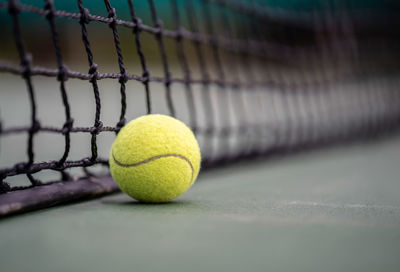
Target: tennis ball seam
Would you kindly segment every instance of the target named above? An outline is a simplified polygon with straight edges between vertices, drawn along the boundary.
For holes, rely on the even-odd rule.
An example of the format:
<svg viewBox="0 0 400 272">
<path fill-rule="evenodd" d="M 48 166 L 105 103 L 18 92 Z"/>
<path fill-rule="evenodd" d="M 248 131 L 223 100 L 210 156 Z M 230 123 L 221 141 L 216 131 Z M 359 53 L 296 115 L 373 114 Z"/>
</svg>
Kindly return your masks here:
<svg viewBox="0 0 400 272">
<path fill-rule="evenodd" d="M 115 163 L 119 166 L 126 168 L 136 167 L 156 160 L 161 158 L 170 157 L 175 157 L 183 160 L 188 163 L 191 169 L 191 178 L 190 182 L 192 183 L 193 180 L 194 168 L 192 164 L 188 158 L 183 155 L 173 153 L 157 155 L 144 160 L 136 163 L 128 164 L 123 163 L 117 160 L 114 154 L 114 150 L 112 150 L 112 157 Z"/>
</svg>

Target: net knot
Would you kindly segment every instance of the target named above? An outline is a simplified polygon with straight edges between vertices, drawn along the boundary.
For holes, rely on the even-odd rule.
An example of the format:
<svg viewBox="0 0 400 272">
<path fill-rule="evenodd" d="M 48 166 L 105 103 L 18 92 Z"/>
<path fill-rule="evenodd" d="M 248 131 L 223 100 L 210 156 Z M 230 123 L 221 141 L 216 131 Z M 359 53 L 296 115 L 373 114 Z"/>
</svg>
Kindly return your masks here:
<svg viewBox="0 0 400 272">
<path fill-rule="evenodd" d="M 71 118 L 69 119 L 64 123 L 62 131 L 62 135 L 63 133 L 64 135 L 71 131 L 73 125 L 73 121 L 75 121 Z"/>
<path fill-rule="evenodd" d="M 88 74 L 93 74 L 97 73 L 98 69 L 98 65 L 96 63 L 92 63 L 90 67 L 88 72 L 90 73 Z"/>
<path fill-rule="evenodd" d="M 142 76 L 142 82 L 144 83 L 148 83 L 150 79 L 150 73 L 148 69 L 147 68 L 143 71 Z"/>
<path fill-rule="evenodd" d="M 21 65 L 23 69 L 22 74 L 23 77 L 26 78 L 30 77 L 31 73 L 31 70 L 30 65 L 32 60 L 32 56 L 29 54 L 25 54 L 22 59 L 21 61 Z"/>
<path fill-rule="evenodd" d="M 53 4 L 52 0 L 47 0 L 45 4 L 44 9 L 46 12 L 45 18 L 49 20 L 53 19 L 54 17 L 54 13 Z"/>
<path fill-rule="evenodd" d="M 8 11 L 10 14 L 14 14 L 16 15 L 20 13 L 20 11 L 19 2 L 16 0 L 10 0 L 8 4 Z"/>
<path fill-rule="evenodd" d="M 128 76 L 126 71 L 125 69 L 121 75 L 120 75 L 119 79 L 119 83 L 122 84 L 127 82 L 128 80 Z"/>
<path fill-rule="evenodd" d="M 155 24 L 155 30 L 154 34 L 156 37 L 157 38 L 161 38 L 162 34 L 162 26 L 163 24 L 161 20 L 157 20 Z"/>
<path fill-rule="evenodd" d="M 32 124 L 32 125 L 29 131 L 32 133 L 36 133 L 40 130 L 41 126 L 40 122 L 37 120 L 35 120 Z"/>
<path fill-rule="evenodd" d="M 83 159 L 82 158 L 82 163 L 83 165 L 81 166 L 85 167 L 93 165 L 94 160 L 90 159 L 92 158 L 87 157 Z"/>
<path fill-rule="evenodd" d="M 103 128 L 103 123 L 100 121 L 99 120 L 95 126 L 91 128 L 91 132 L 89 132 L 93 135 L 96 135 L 100 133 L 102 128 Z"/>
<path fill-rule="evenodd" d="M 88 71 L 91 77 L 89 81 L 92 82 L 97 79 L 98 75 L 98 65 L 96 63 L 92 63 L 89 69 L 89 71 Z"/>
<path fill-rule="evenodd" d="M 90 14 L 88 9 L 87 8 L 83 8 L 81 11 L 80 24 L 89 24 L 90 20 Z"/>
<path fill-rule="evenodd" d="M 112 19 L 112 20 L 109 24 L 110 27 L 113 28 L 115 27 L 116 21 L 116 12 L 115 8 L 112 8 L 108 10 L 108 18 Z"/>
<path fill-rule="evenodd" d="M 133 32 L 136 33 L 141 32 L 142 28 L 142 20 L 139 18 L 135 18 L 133 22 L 134 22 Z"/>
<path fill-rule="evenodd" d="M 170 74 L 168 74 L 165 79 L 165 82 L 164 82 L 167 88 L 168 87 L 170 86 L 172 82 Z"/>
<path fill-rule="evenodd" d="M 57 78 L 58 81 L 64 81 L 68 80 L 68 68 L 67 70 L 66 66 L 62 65 L 59 69 L 58 71 Z"/>
<path fill-rule="evenodd" d="M 126 119 L 124 118 L 123 118 L 117 123 L 116 128 L 116 132 L 118 133 L 125 124 L 126 123 Z"/>
</svg>

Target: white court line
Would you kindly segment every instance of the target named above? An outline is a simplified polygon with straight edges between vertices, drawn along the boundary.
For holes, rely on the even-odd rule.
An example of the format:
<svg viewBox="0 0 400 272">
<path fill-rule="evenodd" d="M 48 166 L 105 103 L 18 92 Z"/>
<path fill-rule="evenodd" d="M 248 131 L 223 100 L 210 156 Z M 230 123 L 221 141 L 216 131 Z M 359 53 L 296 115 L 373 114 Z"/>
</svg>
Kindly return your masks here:
<svg viewBox="0 0 400 272">
<path fill-rule="evenodd" d="M 284 202 L 283 205 L 290 206 L 298 206 L 315 207 L 319 207 L 340 208 L 344 208 L 363 209 L 374 209 L 395 210 L 400 210 L 400 206 L 384 205 L 361 204 L 340 204 L 326 203 L 307 201 L 291 201 L 289 202 Z"/>
</svg>

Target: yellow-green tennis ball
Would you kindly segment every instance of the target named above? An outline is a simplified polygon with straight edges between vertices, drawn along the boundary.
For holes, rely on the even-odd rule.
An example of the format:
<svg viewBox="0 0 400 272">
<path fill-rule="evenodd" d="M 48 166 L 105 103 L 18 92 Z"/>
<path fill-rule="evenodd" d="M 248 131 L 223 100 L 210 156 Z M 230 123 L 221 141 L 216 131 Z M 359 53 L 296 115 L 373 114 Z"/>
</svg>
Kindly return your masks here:
<svg viewBox="0 0 400 272">
<path fill-rule="evenodd" d="M 156 114 L 143 116 L 131 121 L 121 129 L 111 148 L 109 163 L 112 176 L 123 192 L 138 200 L 145 202 L 167 202 L 181 195 L 193 184 L 196 179 L 200 169 L 201 156 L 198 143 L 192 131 L 182 122 L 169 116 Z"/>
</svg>

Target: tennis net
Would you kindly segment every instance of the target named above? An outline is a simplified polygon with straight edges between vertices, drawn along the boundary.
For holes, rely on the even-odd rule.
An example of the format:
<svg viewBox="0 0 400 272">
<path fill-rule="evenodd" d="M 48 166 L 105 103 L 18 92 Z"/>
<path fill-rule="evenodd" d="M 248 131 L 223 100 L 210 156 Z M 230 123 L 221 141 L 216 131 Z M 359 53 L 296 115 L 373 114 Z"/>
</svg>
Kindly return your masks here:
<svg viewBox="0 0 400 272">
<path fill-rule="evenodd" d="M 116 186 L 107 175 L 108 149 L 113 138 L 127 121 L 143 114 L 156 113 L 168 114 L 184 121 L 193 129 L 199 141 L 203 157 L 202 168 L 289 151 L 380 135 L 397 130 L 400 118 L 399 67 L 399 20 L 397 16 L 398 5 L 394 2 L 367 1 L 362 5 L 355 1 L 316 1 L 300 6 L 277 5 L 278 1 L 200 0 L 140 1 L 77 1 L 67 5 L 61 1 L 44 0 L 39 7 L 36 1 L 0 1 L 1 36 L 4 41 L 0 56 L 1 93 L 0 112 L 0 215 L 48 206 L 63 202 L 116 191 Z"/>
</svg>

